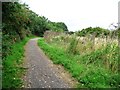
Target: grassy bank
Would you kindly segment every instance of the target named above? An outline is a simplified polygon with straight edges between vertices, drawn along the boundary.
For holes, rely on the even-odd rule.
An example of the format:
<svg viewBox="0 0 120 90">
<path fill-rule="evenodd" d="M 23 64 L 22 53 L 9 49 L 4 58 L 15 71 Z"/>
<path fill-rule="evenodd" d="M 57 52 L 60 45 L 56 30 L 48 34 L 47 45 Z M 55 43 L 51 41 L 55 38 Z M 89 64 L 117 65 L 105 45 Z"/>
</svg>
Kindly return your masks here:
<svg viewBox="0 0 120 90">
<path fill-rule="evenodd" d="M 11 46 L 11 54 L 7 56 L 7 57 L 3 59 L 3 63 L 2 78 L 2 88 L 17 88 L 21 87 L 22 83 L 21 77 L 23 74 L 25 70 L 26 69 L 22 67 L 23 60 L 24 54 L 24 46 L 26 43 L 30 38 L 26 38 L 20 42 L 18 42 L 16 43 Z"/>
<path fill-rule="evenodd" d="M 107 88 L 116 87 L 120 87 L 120 76 L 117 71 L 118 69 L 118 47 L 115 45 L 112 46 L 112 47 L 108 45 L 106 48 L 99 49 L 88 54 L 81 55 L 75 54 L 77 55 L 68 53 L 64 50 L 64 48 L 59 47 L 56 45 L 52 43 L 53 44 L 49 44 L 44 41 L 44 39 L 40 39 L 39 41 L 38 39 L 38 44 L 43 51 L 44 51 L 46 55 L 48 55 L 51 60 L 56 64 L 60 64 L 65 67 L 65 69 L 69 71 L 73 77 L 77 79 L 79 83 L 80 83 L 78 87 L 83 88 L 81 87 L 98 88 Z"/>
</svg>

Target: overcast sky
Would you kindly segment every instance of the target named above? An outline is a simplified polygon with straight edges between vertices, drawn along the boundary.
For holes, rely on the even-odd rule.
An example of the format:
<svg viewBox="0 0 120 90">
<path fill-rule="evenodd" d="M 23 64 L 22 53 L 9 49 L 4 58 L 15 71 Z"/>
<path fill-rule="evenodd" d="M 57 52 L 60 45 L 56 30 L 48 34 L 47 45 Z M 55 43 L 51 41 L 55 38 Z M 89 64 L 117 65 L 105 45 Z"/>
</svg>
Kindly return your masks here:
<svg viewBox="0 0 120 90">
<path fill-rule="evenodd" d="M 56 22 L 63 22 L 67 25 L 69 30 L 72 31 L 76 31 L 80 30 L 84 28 L 91 27 L 89 26 L 94 27 L 99 26 L 103 28 L 109 28 L 109 25 L 112 23 L 117 23 L 118 21 L 118 3 L 120 0 L 22 0 L 20 1 L 27 3 L 30 8 L 33 11 L 42 16 L 44 16 L 48 18 L 50 20 Z"/>
</svg>

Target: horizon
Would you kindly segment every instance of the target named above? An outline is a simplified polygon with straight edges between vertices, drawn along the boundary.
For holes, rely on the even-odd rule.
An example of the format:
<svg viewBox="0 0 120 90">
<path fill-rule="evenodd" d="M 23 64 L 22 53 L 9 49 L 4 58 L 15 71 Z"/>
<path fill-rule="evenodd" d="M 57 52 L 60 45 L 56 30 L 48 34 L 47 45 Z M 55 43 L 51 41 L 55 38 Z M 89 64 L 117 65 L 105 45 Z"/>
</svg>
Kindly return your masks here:
<svg viewBox="0 0 120 90">
<path fill-rule="evenodd" d="M 37 0 L 31 1 L 23 0 L 19 0 L 23 3 L 26 3 L 28 5 L 29 9 L 41 16 L 45 16 L 49 20 L 53 22 L 64 22 L 67 26 L 69 31 L 76 31 L 81 30 L 88 27 L 100 27 L 106 29 L 113 28 L 111 29 L 115 28 L 109 25 L 118 23 L 118 4 L 119 0 L 110 0 L 102 1 L 104 0 L 98 1 L 94 0 L 88 1 L 84 0 L 84 1 L 75 0 L 77 1 L 70 0 L 72 1 L 64 0 L 66 1 L 60 0 L 58 1 L 54 0 L 48 1 L 50 0 L 43 0 L 45 1 Z"/>
</svg>

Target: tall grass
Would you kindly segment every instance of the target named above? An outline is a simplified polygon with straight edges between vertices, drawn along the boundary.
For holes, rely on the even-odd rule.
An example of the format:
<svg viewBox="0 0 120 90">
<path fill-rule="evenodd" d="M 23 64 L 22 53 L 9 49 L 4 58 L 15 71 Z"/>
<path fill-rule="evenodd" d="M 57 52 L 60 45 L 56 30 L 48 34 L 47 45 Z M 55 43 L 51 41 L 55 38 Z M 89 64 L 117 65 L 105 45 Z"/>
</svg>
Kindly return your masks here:
<svg viewBox="0 0 120 90">
<path fill-rule="evenodd" d="M 71 39 L 68 49 L 67 48 L 68 53 L 77 54 L 78 53 L 77 48 L 78 43 L 79 39 L 77 40 L 75 36 L 74 35 Z"/>
<path fill-rule="evenodd" d="M 38 44 L 44 51 L 55 64 L 60 64 L 65 67 L 65 69 L 69 71 L 73 77 L 77 79 L 79 83 L 80 83 L 78 87 L 82 87 L 97 88 L 105 88 L 116 87 L 120 87 L 120 75 L 118 73 L 118 45 L 114 44 L 111 45 L 111 44 L 106 45 L 106 47 L 103 47 L 98 49 L 94 51 L 94 50 L 88 53 L 82 54 L 67 53 L 65 49 L 61 47 L 59 48 L 56 44 L 54 45 L 53 43 L 51 44 L 46 43 L 43 38 L 38 41 Z"/>
<path fill-rule="evenodd" d="M 11 53 L 7 56 L 4 58 L 3 57 L 3 62 L 2 77 L 2 88 L 18 88 L 22 86 L 22 82 L 21 77 L 23 74 L 25 70 L 25 68 L 23 68 L 22 63 L 23 63 L 24 51 L 24 46 L 29 39 L 30 38 L 25 38 L 23 41 L 15 43 L 12 47 L 11 45 Z"/>
</svg>

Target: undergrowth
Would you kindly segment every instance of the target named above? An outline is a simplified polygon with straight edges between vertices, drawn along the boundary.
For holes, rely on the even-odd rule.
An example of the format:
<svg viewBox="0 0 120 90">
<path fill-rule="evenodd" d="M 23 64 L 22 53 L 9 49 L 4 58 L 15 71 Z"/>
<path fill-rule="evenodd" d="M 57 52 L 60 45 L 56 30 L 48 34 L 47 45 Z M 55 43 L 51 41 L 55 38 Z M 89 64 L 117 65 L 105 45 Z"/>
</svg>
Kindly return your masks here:
<svg viewBox="0 0 120 90">
<path fill-rule="evenodd" d="M 114 45 L 107 45 L 107 47 L 100 49 L 99 49 L 88 54 L 80 55 L 76 54 L 72 54 L 67 52 L 63 49 L 60 46 L 60 48 L 52 44 L 49 44 L 44 41 L 44 39 L 40 39 L 39 41 L 38 39 L 38 44 L 43 51 L 44 51 L 46 55 L 48 55 L 51 60 L 56 64 L 59 64 L 65 67 L 65 69 L 69 71 L 73 77 L 77 79 L 79 83 L 78 88 L 84 88 L 82 87 L 93 88 L 111 88 L 119 87 L 120 89 L 120 76 L 117 71 L 118 71 L 118 46 Z"/>
<path fill-rule="evenodd" d="M 22 83 L 21 77 L 23 74 L 25 70 L 25 68 L 23 68 L 22 63 L 23 63 L 24 51 L 24 46 L 29 39 L 30 38 L 26 38 L 20 42 L 17 42 L 11 46 L 11 53 L 4 58 L 3 57 L 3 61 L 2 65 L 3 63 L 2 78 L 2 88 L 17 88 L 21 87 L 23 82 Z"/>
</svg>

